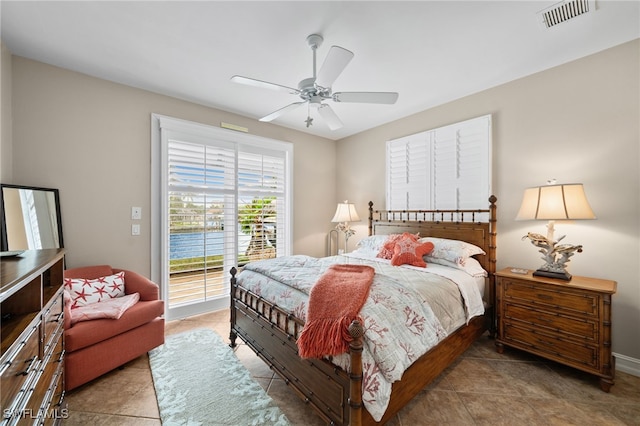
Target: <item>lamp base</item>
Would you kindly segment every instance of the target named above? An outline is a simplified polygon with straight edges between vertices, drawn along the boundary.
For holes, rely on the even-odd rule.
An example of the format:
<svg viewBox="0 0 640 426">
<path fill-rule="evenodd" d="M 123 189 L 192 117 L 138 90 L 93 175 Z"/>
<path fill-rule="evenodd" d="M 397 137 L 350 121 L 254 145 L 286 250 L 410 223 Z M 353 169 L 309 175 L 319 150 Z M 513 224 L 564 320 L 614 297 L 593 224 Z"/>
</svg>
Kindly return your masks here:
<svg viewBox="0 0 640 426">
<path fill-rule="evenodd" d="M 539 269 L 535 271 L 534 271 L 532 275 L 535 276 L 541 276 L 545 277 L 558 279 L 566 281 L 570 281 L 572 277 L 573 276 L 566 271 L 561 272 L 557 272 Z"/>
</svg>

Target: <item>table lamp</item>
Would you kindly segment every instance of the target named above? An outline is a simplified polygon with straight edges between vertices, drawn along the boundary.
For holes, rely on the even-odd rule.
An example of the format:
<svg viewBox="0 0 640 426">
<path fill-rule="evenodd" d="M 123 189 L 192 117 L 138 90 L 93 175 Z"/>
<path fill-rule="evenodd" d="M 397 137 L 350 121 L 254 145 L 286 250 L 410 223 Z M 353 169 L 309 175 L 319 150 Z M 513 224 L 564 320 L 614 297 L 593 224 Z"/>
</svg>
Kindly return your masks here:
<svg viewBox="0 0 640 426">
<path fill-rule="evenodd" d="M 346 200 L 342 203 L 338 203 L 335 214 L 331 222 L 338 223 L 335 228 L 335 229 L 344 233 L 345 237 L 345 245 L 344 252 L 347 252 L 348 238 L 356 232 L 349 228 L 349 222 L 359 222 L 360 220 L 354 205 Z"/>
<path fill-rule="evenodd" d="M 525 189 L 521 206 L 515 220 L 548 220 L 546 237 L 540 234 L 530 233 L 523 237 L 523 240 L 528 238 L 534 246 L 539 248 L 546 263 L 533 273 L 534 276 L 542 276 L 561 279 L 567 281 L 571 280 L 571 276 L 566 270 L 565 265 L 576 252 L 582 252 L 582 245 L 558 244 L 565 236 L 560 237 L 556 242 L 554 235 L 555 220 L 572 220 L 595 219 L 595 216 L 587 200 L 582 184 L 555 184 L 555 181 L 550 181 L 548 185 Z"/>
</svg>

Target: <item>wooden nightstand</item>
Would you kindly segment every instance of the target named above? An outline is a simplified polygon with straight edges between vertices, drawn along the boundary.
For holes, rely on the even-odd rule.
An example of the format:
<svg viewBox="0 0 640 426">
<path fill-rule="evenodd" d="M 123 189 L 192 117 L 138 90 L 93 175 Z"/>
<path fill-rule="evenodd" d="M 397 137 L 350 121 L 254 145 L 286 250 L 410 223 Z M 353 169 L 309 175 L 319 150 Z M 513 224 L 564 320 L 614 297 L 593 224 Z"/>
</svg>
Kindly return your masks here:
<svg viewBox="0 0 640 426">
<path fill-rule="evenodd" d="M 574 276 L 571 281 L 566 281 L 542 277 L 533 277 L 531 269 L 526 275 L 511 272 L 511 268 L 506 268 L 496 273 L 497 321 L 497 332 L 496 347 L 498 352 L 502 354 L 505 345 L 523 350 L 599 376 L 601 389 L 608 393 L 614 383 L 615 361 L 611 349 L 611 297 L 616 291 L 616 281 Z"/>
</svg>

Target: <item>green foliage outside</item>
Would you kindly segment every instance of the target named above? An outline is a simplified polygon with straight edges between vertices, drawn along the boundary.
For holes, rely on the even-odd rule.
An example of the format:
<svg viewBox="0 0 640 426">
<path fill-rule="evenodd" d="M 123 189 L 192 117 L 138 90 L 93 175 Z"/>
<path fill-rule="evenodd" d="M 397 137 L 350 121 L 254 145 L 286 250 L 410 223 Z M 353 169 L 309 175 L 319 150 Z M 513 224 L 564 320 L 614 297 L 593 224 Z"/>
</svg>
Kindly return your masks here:
<svg viewBox="0 0 640 426">
<path fill-rule="evenodd" d="M 254 198 L 251 203 L 240 207 L 238 213 L 238 219 L 242 232 L 252 237 L 245 253 L 250 260 L 266 259 L 276 257 L 276 251 L 265 227 L 267 223 L 275 223 L 276 213 L 275 205 L 271 202 L 275 201 L 275 197 Z"/>
<path fill-rule="evenodd" d="M 257 226 L 261 226 L 265 222 L 267 218 L 276 216 L 275 206 L 271 203 L 276 197 L 264 197 L 266 198 L 253 199 L 251 203 L 240 207 L 238 213 L 239 222 L 241 226 L 241 230 L 244 234 L 251 235 Z"/>
</svg>

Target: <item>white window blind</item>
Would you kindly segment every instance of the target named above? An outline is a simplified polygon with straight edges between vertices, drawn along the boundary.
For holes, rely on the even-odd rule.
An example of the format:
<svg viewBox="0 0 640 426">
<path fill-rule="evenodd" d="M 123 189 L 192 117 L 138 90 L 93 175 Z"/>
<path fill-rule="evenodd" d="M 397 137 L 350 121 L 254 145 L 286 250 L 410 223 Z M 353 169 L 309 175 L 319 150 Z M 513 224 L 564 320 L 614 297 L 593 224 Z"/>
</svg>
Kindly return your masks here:
<svg viewBox="0 0 640 426">
<path fill-rule="evenodd" d="M 206 275 L 227 265 L 233 265 L 236 261 L 236 253 L 234 239 L 236 227 L 233 220 L 235 209 L 235 151 L 234 147 L 214 146 L 185 141 L 190 137 L 180 137 L 170 130 L 167 135 L 168 141 L 168 178 L 167 187 L 169 241 L 169 275 L 203 270 Z M 221 278 L 214 283 L 207 279 L 207 286 L 211 291 L 214 285 L 221 295 L 225 286 Z M 182 295 L 173 290 L 174 300 L 178 301 L 191 297 L 191 290 Z M 205 287 L 198 290 L 202 298 L 206 296 Z"/>
<path fill-rule="evenodd" d="M 401 209 L 419 209 L 428 203 L 428 192 L 422 189 L 430 185 L 429 167 L 425 167 L 430 161 L 431 157 L 429 147 L 429 141 L 424 139 L 429 135 L 415 135 L 387 144 L 387 179 L 388 183 L 387 206 L 402 206 Z"/>
<path fill-rule="evenodd" d="M 238 216 L 243 232 L 251 236 L 246 252 L 250 260 L 280 256 L 285 254 L 284 248 L 285 226 L 285 176 L 286 166 L 285 157 L 280 153 L 272 151 L 250 152 L 252 151 L 239 152 L 238 163 L 238 183 L 239 209 Z"/>
<path fill-rule="evenodd" d="M 439 209 L 473 209 L 486 207 L 490 193 L 491 123 L 491 116 L 488 115 L 394 140 L 387 142 L 387 209 L 394 210 Z"/>
</svg>

